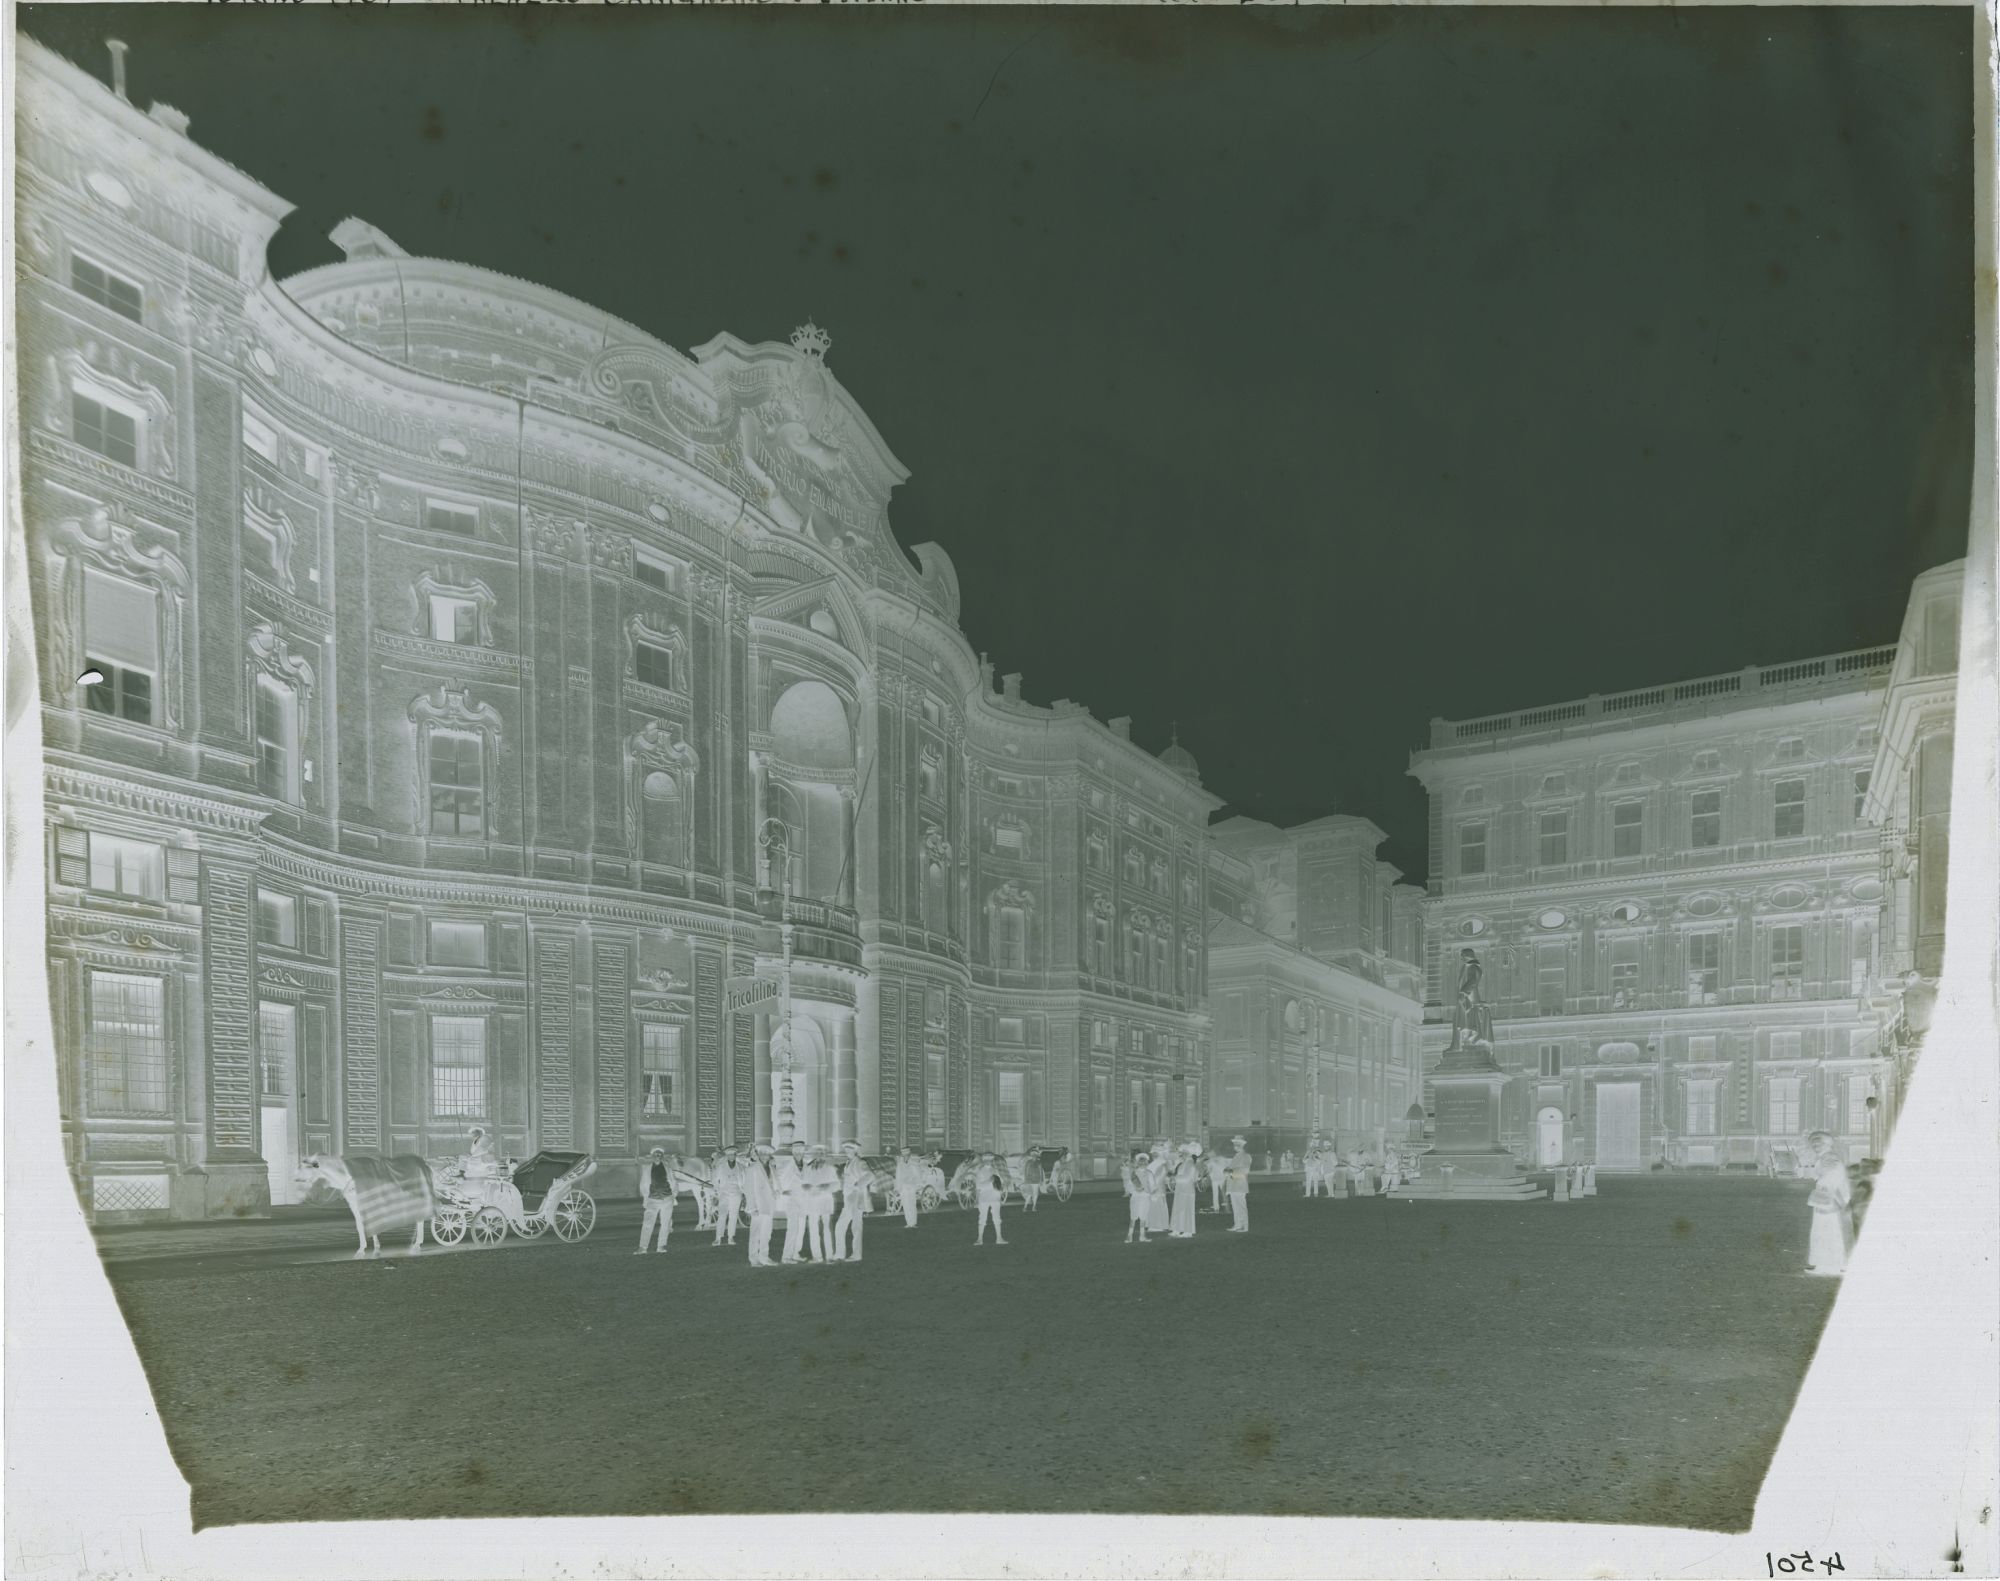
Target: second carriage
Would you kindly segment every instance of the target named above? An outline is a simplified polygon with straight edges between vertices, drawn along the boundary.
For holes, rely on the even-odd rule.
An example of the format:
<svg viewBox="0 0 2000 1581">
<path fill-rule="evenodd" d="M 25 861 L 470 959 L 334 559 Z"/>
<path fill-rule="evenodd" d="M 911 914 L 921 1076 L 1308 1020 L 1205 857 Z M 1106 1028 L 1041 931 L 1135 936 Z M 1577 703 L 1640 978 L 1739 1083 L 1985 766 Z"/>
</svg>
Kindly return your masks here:
<svg viewBox="0 0 2000 1581">
<path fill-rule="evenodd" d="M 580 1183 L 596 1170 L 595 1160 L 588 1154 L 545 1150 L 503 1172 L 467 1173 L 462 1159 L 434 1167 L 433 1178 L 436 1207 L 430 1228 L 436 1241 L 450 1246 L 469 1238 L 478 1246 L 498 1245 L 510 1232 L 530 1241 L 552 1230 L 561 1241 L 576 1242 L 588 1235 L 596 1222 L 595 1202 Z"/>
<path fill-rule="evenodd" d="M 1042 1191 L 1065 1203 L 1074 1191 L 1077 1178 L 1072 1150 L 1058 1147 L 1038 1147 L 1018 1154 L 994 1155 L 1002 1175 L 1003 1201 L 1026 1201 L 1026 1188 L 1038 1174 Z M 974 1168 L 982 1156 L 978 1151 L 958 1154 L 959 1161 L 949 1177 L 949 1191 L 964 1208 L 971 1209 L 976 1203 L 976 1182 Z"/>
</svg>

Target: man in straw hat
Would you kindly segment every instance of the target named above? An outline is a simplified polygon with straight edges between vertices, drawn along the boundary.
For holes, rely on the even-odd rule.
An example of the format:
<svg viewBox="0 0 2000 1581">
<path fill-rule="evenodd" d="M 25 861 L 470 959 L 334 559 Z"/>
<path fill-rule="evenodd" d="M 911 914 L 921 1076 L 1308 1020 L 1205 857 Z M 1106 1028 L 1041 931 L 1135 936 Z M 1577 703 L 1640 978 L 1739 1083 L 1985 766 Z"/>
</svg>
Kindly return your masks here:
<svg viewBox="0 0 2000 1581">
<path fill-rule="evenodd" d="M 1004 1189 L 995 1155 L 984 1151 L 975 1163 L 973 1175 L 979 1220 L 976 1229 L 975 1246 L 983 1245 L 983 1233 L 989 1218 L 995 1232 L 995 1245 L 1007 1245 L 1001 1226 L 1000 1211 Z"/>
<path fill-rule="evenodd" d="M 753 1150 L 752 1156 L 744 1161 L 740 1169 L 749 1216 L 748 1260 L 752 1267 L 771 1267 L 770 1249 L 777 1204 L 776 1192 L 769 1170 L 773 1150 L 767 1144 L 758 1144 Z"/>
<path fill-rule="evenodd" d="M 712 1168 L 712 1183 L 718 1196 L 713 1228 L 713 1245 L 735 1244 L 738 1221 L 743 1199 L 743 1180 L 736 1147 L 730 1144 L 719 1151 Z"/>
<path fill-rule="evenodd" d="M 900 1150 L 895 1167 L 895 1191 L 905 1219 L 906 1228 L 915 1229 L 918 1223 L 919 1197 L 923 1180 L 923 1165 L 910 1148 L 906 1146 Z"/>
<path fill-rule="evenodd" d="M 862 1260 L 863 1230 L 866 1215 L 870 1210 L 873 1179 L 869 1168 L 862 1158 L 859 1141 L 850 1140 L 842 1144 L 843 1161 L 840 1172 L 842 1211 L 835 1228 L 831 1260 Z"/>
<path fill-rule="evenodd" d="M 1227 1164 L 1228 1186 L 1233 1218 L 1229 1231 L 1247 1233 L 1249 1228 L 1247 1199 L 1251 1162 L 1245 1137 L 1238 1135 L 1231 1138 L 1234 1151 Z"/>
<path fill-rule="evenodd" d="M 675 1202 L 675 1196 L 664 1148 L 654 1147 L 641 1173 L 640 1194 L 643 1206 L 641 1235 L 635 1255 L 644 1255 L 650 1250 L 667 1251 Z M 657 1225 L 657 1248 L 652 1245 Z"/>
</svg>

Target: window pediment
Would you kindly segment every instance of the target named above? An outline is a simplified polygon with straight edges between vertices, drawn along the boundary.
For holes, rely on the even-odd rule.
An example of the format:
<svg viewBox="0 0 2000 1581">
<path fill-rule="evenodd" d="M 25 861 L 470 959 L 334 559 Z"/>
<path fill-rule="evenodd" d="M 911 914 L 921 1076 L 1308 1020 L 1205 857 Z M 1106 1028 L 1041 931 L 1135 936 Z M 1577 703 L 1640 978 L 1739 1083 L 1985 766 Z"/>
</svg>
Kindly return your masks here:
<svg viewBox="0 0 2000 1581">
<path fill-rule="evenodd" d="M 454 567 L 446 565 L 424 572 L 412 586 L 412 633 L 423 638 L 433 638 L 432 620 L 433 598 L 461 599 L 475 607 L 479 647 L 494 647 L 492 619 L 498 598 L 484 582 L 476 579 L 461 581 Z"/>
</svg>

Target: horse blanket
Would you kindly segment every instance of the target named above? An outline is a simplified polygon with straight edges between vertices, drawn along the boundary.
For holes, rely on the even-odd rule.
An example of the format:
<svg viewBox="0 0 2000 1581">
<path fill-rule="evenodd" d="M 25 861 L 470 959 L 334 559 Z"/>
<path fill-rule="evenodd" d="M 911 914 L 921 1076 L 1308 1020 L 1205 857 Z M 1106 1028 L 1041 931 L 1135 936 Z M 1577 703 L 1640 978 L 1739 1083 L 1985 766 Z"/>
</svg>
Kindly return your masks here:
<svg viewBox="0 0 2000 1581">
<path fill-rule="evenodd" d="M 344 1161 L 354 1182 L 353 1201 L 364 1235 L 372 1236 L 413 1225 L 433 1217 L 434 1205 L 431 1174 L 425 1161 L 417 1156 L 402 1156 L 388 1159 L 367 1155 L 346 1157 Z"/>
</svg>

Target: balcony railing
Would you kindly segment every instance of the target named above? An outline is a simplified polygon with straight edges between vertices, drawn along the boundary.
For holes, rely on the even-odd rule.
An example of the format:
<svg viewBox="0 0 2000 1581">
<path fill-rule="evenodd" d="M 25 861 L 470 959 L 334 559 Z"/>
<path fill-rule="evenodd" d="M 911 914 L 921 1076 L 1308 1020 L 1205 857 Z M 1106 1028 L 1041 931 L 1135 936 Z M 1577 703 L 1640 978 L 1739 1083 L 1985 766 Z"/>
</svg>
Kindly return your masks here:
<svg viewBox="0 0 2000 1581">
<path fill-rule="evenodd" d="M 1882 646 L 1662 685 L 1594 696 L 1552 705 L 1458 721 L 1432 720 L 1431 748 L 1473 743 L 1501 736 L 1562 734 L 1571 729 L 1590 729 L 1606 718 L 1625 722 L 1653 715 L 1703 712 L 1722 698 L 1729 707 L 1748 706 L 1752 699 L 1784 700 L 1785 696 L 1856 689 L 1888 674 L 1897 652 L 1896 644 Z"/>
</svg>

